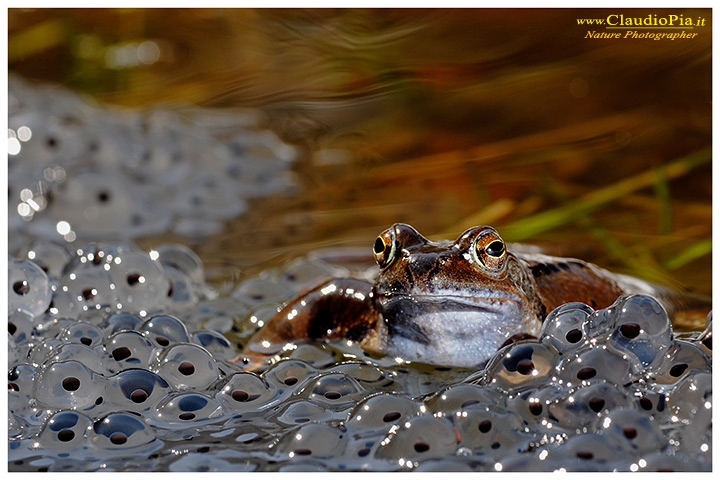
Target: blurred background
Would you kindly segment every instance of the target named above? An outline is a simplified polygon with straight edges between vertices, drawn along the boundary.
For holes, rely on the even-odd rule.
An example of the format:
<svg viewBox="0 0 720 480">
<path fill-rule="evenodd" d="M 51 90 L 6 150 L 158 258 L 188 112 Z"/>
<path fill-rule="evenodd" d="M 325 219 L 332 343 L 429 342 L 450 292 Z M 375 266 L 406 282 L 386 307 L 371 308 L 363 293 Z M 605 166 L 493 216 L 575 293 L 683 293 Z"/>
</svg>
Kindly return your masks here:
<svg viewBox="0 0 720 480">
<path fill-rule="evenodd" d="M 167 233 L 137 240 L 144 249 L 165 241 L 184 242 L 198 251 L 212 279 L 236 281 L 322 247 L 370 247 L 377 234 L 395 222 L 409 222 L 428 238 L 454 238 L 472 225 L 493 224 L 506 241 L 537 244 L 550 254 L 579 257 L 610 269 L 709 295 L 711 291 L 711 10 L 431 9 L 228 10 L 206 9 L 10 9 L 9 14 L 9 71 L 32 81 L 56 83 L 104 103 L 141 109 L 192 104 L 210 108 L 249 107 L 263 111 L 263 124 L 301 152 L 293 168 L 301 187 L 291 195 L 275 195 L 251 200 L 247 213 L 225 224 L 223 231 L 198 240 Z M 586 39 L 587 27 L 577 25 L 577 18 L 603 18 L 613 12 L 635 17 L 672 13 L 708 19 L 693 40 Z"/>
</svg>

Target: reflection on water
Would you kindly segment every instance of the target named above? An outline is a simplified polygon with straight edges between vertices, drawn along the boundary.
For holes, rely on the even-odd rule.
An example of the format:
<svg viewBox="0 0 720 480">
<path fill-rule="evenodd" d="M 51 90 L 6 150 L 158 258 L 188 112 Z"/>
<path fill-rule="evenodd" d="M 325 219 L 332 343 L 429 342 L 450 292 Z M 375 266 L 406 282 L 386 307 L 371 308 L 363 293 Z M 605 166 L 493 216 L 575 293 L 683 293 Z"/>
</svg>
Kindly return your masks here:
<svg viewBox="0 0 720 480">
<path fill-rule="evenodd" d="M 126 208 L 95 215 L 104 244 L 73 251 L 49 242 L 22 243 L 18 256 L 39 262 L 13 262 L 12 298 L 33 310 L 13 311 L 11 330 L 11 431 L 15 470 L 74 470 L 84 454 L 86 469 L 361 469 L 369 459 L 388 469 L 584 469 L 591 461 L 624 469 L 709 468 L 709 363 L 711 330 L 667 343 L 672 334 L 667 318 L 638 316 L 633 321 L 664 325 L 657 339 L 624 335 L 611 314 L 598 316 L 614 325 L 591 330 L 602 339 L 574 345 L 560 321 L 545 341 L 519 345 L 509 363 L 501 357 L 473 377 L 478 384 L 457 383 L 462 372 L 399 364 L 393 359 L 368 359 L 352 345 L 305 345 L 258 377 L 227 361 L 257 328 L 304 282 L 333 270 L 323 262 L 330 258 L 367 265 L 343 246 L 369 248 L 378 233 L 394 222 L 408 222 L 433 238 L 453 238 L 473 224 L 494 224 L 505 240 L 540 244 L 548 253 L 576 256 L 610 268 L 708 294 L 711 286 L 710 10 L 680 10 L 687 17 L 707 16 L 708 23 L 692 41 L 591 40 L 576 19 L 618 13 L 610 10 L 121 10 L 10 10 L 8 47 L 11 73 L 32 80 L 56 82 L 106 103 L 131 107 L 132 128 L 119 121 L 121 109 L 70 99 L 74 118 L 37 111 L 33 123 L 12 124 L 11 153 L 17 160 L 45 141 L 29 162 L 8 164 L 45 184 L 70 185 L 80 205 L 139 202 L 143 194 L 154 200 L 139 209 L 148 215 L 137 248 L 107 236 L 128 236 L 135 225 Z M 276 133 L 299 153 L 291 168 L 299 189 L 290 197 L 265 189 L 260 199 L 240 194 L 228 153 L 239 124 L 217 136 L 184 127 L 201 117 L 215 126 L 231 120 L 225 108 L 253 108 L 263 112 L 254 128 Z M 89 233 L 69 217 L 33 231 L 29 227 L 63 199 L 11 183 L 9 196 L 27 236 L 49 237 L 85 246 Z M 118 188 L 117 174 L 78 180 L 70 165 L 91 166 L 120 157 L 116 166 L 133 188 Z M 58 144 L 39 132 L 70 123 L 78 145 L 96 147 L 57 156 Z M 568 385 L 523 375 L 530 359 L 546 366 L 562 363 Z M 266 180 L 290 167 L 273 151 L 254 164 Z M 156 138 L 152 111 L 172 119 Z M 564 348 L 598 370 L 553 355 Z M 173 221 L 192 216 L 194 238 Z M 203 183 L 194 191 L 186 186 L 213 173 L 218 183 Z M 517 444 L 539 456 L 496 457 L 515 452 Z M 110 182 L 88 201 L 86 185 Z M 146 319 L 164 309 L 183 318 Z M 60 214 L 88 216 L 76 203 Z M 154 150 L 151 159 L 132 153 L 141 145 Z M 643 463 L 633 463 L 638 447 L 648 448 Z M 127 159 L 152 161 L 134 170 Z M 637 10 L 631 15 L 664 14 L 661 10 Z M 603 434 L 578 434 L 590 424 Z M 190 244 L 200 257 L 190 251 L 167 242 Z M 219 204 L 231 207 L 228 215 L 218 215 Z M 49 148 L 54 163 L 41 164 Z M 103 141 L 89 144 L 88 130 Z M 107 316 L 115 307 L 132 312 Z M 207 116 L 190 104 L 213 109 Z M 186 435 L 197 434 L 189 451 Z M 205 289 L 203 271 L 215 290 Z"/>
<path fill-rule="evenodd" d="M 475 223 L 492 223 L 500 229 L 542 211 L 566 206 L 581 196 L 647 170 L 656 172 L 657 180 L 548 231 L 508 239 L 542 244 L 552 252 L 578 256 L 638 275 L 682 284 L 709 293 L 710 190 L 709 162 L 671 180 L 658 167 L 710 145 L 710 57 L 711 18 L 693 41 L 590 40 L 576 19 L 618 12 L 595 10 L 43 10 L 10 12 L 10 69 L 32 77 L 58 81 L 111 102 L 134 106 L 192 102 L 206 106 L 257 106 L 269 113 L 269 125 L 306 153 L 296 169 L 303 179 L 304 193 L 292 200 L 274 199 L 254 205 L 250 213 L 197 247 L 212 266 L 228 266 L 238 276 L 325 245 L 367 245 L 378 232 L 397 220 L 411 223 L 424 231 L 453 236 Z M 707 10 L 681 10 L 686 17 L 710 16 Z M 633 16 L 664 13 L 660 10 L 633 12 Z"/>
</svg>

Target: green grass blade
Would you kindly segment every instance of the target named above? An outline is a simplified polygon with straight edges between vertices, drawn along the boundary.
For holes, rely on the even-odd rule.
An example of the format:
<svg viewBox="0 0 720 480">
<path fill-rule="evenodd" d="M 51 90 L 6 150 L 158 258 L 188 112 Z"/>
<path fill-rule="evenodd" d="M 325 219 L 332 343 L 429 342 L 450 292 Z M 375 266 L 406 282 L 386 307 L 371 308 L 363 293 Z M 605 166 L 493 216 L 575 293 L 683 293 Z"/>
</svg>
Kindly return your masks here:
<svg viewBox="0 0 720 480">
<path fill-rule="evenodd" d="M 683 251 L 673 257 L 665 263 L 665 267 L 669 270 L 673 270 L 679 268 L 688 263 L 712 252 L 712 237 L 709 237 L 698 242 L 692 245 Z"/>
<path fill-rule="evenodd" d="M 661 235 L 666 235 L 670 233 L 672 229 L 672 214 L 671 197 L 668 178 L 663 167 L 658 167 L 653 170 L 655 177 L 654 187 L 659 209 L 658 216 L 658 230 Z"/>
<path fill-rule="evenodd" d="M 653 186 L 657 180 L 655 169 L 650 169 L 636 175 L 594 191 L 575 200 L 570 200 L 566 205 L 515 221 L 503 227 L 503 238 L 511 242 L 520 241 L 582 217 L 628 194 L 646 187 Z M 710 162 L 711 158 L 711 149 L 707 148 L 667 164 L 664 168 L 665 177 L 669 180 L 683 175 L 695 168 Z"/>
</svg>

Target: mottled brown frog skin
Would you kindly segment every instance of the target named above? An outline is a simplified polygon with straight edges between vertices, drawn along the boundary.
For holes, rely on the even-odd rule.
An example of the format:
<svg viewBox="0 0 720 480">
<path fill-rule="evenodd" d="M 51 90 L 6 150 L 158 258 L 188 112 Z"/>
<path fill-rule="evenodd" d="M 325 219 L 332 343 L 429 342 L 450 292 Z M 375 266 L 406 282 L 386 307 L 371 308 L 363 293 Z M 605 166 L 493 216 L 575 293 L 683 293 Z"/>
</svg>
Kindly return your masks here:
<svg viewBox="0 0 720 480">
<path fill-rule="evenodd" d="M 429 241 L 407 224 L 395 224 L 376 239 L 372 251 L 381 270 L 375 283 L 349 278 L 332 279 L 291 301 L 254 335 L 237 360 L 257 362 L 258 358 L 269 358 L 281 352 L 286 345 L 305 340 L 320 339 L 346 339 L 358 342 L 366 351 L 429 364 L 471 367 L 481 365 L 509 339 L 538 335 L 545 316 L 556 307 L 567 302 L 582 302 L 598 309 L 608 307 L 622 294 L 647 294 L 662 298 L 665 294 L 655 286 L 634 278 L 615 274 L 583 261 L 535 254 L 510 253 L 496 230 L 488 226 L 470 228 L 454 241 Z"/>
</svg>

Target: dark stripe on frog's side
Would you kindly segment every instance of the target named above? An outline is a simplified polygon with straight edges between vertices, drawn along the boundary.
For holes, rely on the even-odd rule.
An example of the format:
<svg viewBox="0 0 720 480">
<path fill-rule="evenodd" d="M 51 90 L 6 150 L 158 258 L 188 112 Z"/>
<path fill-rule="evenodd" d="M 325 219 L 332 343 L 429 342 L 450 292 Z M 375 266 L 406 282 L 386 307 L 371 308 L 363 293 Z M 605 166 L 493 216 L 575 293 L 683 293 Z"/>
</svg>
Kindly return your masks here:
<svg viewBox="0 0 720 480">
<path fill-rule="evenodd" d="M 245 347 L 245 351 L 266 355 L 272 355 L 280 352 L 286 343 L 304 339 L 329 339 L 344 338 L 350 340 L 362 340 L 377 323 L 377 315 L 369 307 L 368 297 L 371 293 L 372 285 L 366 281 L 346 278 L 329 281 L 290 302 L 269 322 L 256 333 Z"/>
<path fill-rule="evenodd" d="M 623 289 L 613 278 L 611 274 L 591 264 L 576 260 L 543 256 L 541 261 L 530 256 L 516 255 L 520 260 L 526 264 L 533 277 L 537 297 L 544 307 L 545 315 L 541 315 L 541 320 L 549 312 L 558 306 L 570 302 L 584 302 L 595 309 L 606 308 L 615 302 L 620 295 L 631 293 Z"/>
<path fill-rule="evenodd" d="M 568 262 L 550 263 L 546 263 L 540 262 L 532 266 L 531 269 L 534 277 L 538 278 L 545 275 L 545 276 L 560 272 L 562 270 L 569 272 L 576 268 L 585 268 L 585 264 L 575 261 L 566 261 Z"/>
</svg>

